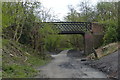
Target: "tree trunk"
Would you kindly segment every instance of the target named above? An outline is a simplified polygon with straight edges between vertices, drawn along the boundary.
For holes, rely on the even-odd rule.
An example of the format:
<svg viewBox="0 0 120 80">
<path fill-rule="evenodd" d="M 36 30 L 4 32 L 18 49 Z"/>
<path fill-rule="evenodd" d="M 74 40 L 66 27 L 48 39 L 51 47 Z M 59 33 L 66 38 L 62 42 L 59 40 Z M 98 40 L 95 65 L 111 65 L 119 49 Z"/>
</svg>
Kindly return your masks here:
<svg viewBox="0 0 120 80">
<path fill-rule="evenodd" d="M 20 33 L 16 40 L 16 42 L 18 42 L 22 34 L 23 28 L 23 27 L 22 25 Z"/>
<path fill-rule="evenodd" d="M 14 40 L 16 41 L 18 31 L 19 27 L 19 25 L 17 25 L 15 32 L 13 39 Z"/>
</svg>

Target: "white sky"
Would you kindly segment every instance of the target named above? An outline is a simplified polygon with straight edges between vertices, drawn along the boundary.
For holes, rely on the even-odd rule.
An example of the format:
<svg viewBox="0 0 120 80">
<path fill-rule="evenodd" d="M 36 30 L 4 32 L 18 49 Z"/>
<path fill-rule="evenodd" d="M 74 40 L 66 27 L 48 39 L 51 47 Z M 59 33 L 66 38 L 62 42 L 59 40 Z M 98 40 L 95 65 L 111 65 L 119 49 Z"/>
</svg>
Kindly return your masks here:
<svg viewBox="0 0 120 80">
<path fill-rule="evenodd" d="M 67 15 L 67 14 L 69 10 L 68 9 L 68 5 L 74 5 L 72 6 L 76 9 L 78 4 L 80 4 L 80 2 L 87 1 L 85 0 L 20 0 L 22 1 L 26 1 L 30 2 L 28 1 L 32 2 L 37 1 L 41 2 L 44 7 L 48 9 L 52 8 L 51 9 L 53 12 L 54 10 L 55 15 L 59 16 L 58 17 L 58 19 L 63 20 L 64 16 Z M 113 1 L 118 2 L 119 0 L 86 0 L 88 1 L 89 1 L 91 5 L 93 5 L 97 4 L 97 2 L 103 1 L 108 2 L 106 1 L 110 2 L 109 1 L 115 2 Z M 5 2 L 9 2 L 13 1 L 14 2 L 18 0 L 0 0 L 0 1 Z"/>
<path fill-rule="evenodd" d="M 81 2 L 86 0 L 39 0 L 42 4 L 43 6 L 49 9 L 51 8 L 55 13 L 56 14 L 57 14 L 59 19 L 63 20 L 63 18 L 66 14 L 67 16 L 68 10 L 68 5 L 73 5 L 76 9 L 76 6 Z M 97 0 L 89 0 L 90 3 L 94 5 L 99 1 Z"/>
</svg>

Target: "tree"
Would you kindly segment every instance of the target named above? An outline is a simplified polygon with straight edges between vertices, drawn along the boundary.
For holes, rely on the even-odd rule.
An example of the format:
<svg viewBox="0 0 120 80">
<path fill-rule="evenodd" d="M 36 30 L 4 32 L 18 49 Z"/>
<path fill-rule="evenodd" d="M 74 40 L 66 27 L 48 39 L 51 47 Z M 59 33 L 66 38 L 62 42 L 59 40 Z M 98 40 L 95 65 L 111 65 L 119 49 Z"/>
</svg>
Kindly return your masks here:
<svg viewBox="0 0 120 80">
<path fill-rule="evenodd" d="M 4 2 L 2 6 L 3 6 L 2 9 L 3 12 L 2 17 L 3 21 L 2 19 L 3 23 L 3 29 L 8 29 L 9 27 L 10 31 L 5 32 L 6 36 L 7 34 L 7 38 L 8 36 L 12 38 L 10 39 L 16 40 L 14 41 L 18 42 L 22 34 L 23 29 L 25 22 L 27 19 L 26 13 L 27 9 L 26 11 L 26 6 L 24 6 L 28 3 L 23 4 L 23 2 L 7 2 L 9 3 L 5 2 Z"/>
<path fill-rule="evenodd" d="M 101 2 L 97 4 L 97 13 L 98 11 L 97 15 L 98 13 L 97 20 L 98 21 L 101 23 L 105 24 L 106 25 L 105 28 L 105 32 L 106 30 L 105 35 L 103 39 L 104 39 L 104 44 L 107 44 L 112 42 L 116 42 L 117 40 L 118 35 L 117 31 L 118 27 L 118 15 L 115 13 L 118 13 L 117 9 L 118 11 L 118 3 L 116 2 Z"/>
<path fill-rule="evenodd" d="M 77 12 L 72 5 L 69 5 L 68 8 L 70 12 L 69 11 L 68 15 L 64 18 L 66 22 L 67 21 L 73 22 L 71 21 L 75 22 L 82 21 L 82 19 L 80 13 Z"/>
</svg>

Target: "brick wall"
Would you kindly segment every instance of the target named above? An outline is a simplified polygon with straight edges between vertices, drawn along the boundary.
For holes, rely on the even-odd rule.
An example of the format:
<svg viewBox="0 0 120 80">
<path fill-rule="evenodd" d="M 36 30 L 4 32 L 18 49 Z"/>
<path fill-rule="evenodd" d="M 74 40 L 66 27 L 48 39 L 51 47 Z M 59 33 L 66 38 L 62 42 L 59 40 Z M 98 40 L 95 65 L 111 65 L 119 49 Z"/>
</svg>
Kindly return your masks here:
<svg viewBox="0 0 120 80">
<path fill-rule="evenodd" d="M 94 35 L 103 35 L 104 33 L 104 25 L 99 23 L 92 23 L 92 31 Z"/>
<path fill-rule="evenodd" d="M 86 45 L 85 46 L 86 52 L 84 53 L 89 54 L 93 52 L 93 47 L 96 48 L 100 47 L 102 43 L 104 34 L 104 26 L 101 24 L 96 23 L 92 23 L 92 33 L 85 33 L 85 37 L 84 35 L 85 39 L 85 43 Z"/>
<path fill-rule="evenodd" d="M 93 45 L 93 35 L 90 33 L 86 33 L 85 36 L 85 51 L 86 49 L 85 53 L 88 54 L 92 53 Z"/>
</svg>

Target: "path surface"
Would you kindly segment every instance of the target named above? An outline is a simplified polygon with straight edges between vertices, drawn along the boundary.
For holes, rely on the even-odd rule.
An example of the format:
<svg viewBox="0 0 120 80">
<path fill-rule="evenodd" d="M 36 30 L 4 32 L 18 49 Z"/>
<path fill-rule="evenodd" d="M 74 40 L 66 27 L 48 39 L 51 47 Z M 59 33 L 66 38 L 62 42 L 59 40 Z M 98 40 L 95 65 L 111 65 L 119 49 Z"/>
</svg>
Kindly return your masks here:
<svg viewBox="0 0 120 80">
<path fill-rule="evenodd" d="M 56 58 L 50 62 L 50 63 L 45 66 L 39 68 L 40 72 L 36 78 L 106 78 L 106 75 L 104 73 L 100 72 L 99 71 L 92 68 L 83 64 L 82 63 L 80 60 L 81 59 L 77 59 L 68 57 L 66 53 L 69 51 L 67 50 L 60 52 L 60 54 L 56 55 L 52 55 L 52 57 Z"/>
<path fill-rule="evenodd" d="M 119 68 L 118 70 L 119 66 L 118 68 L 119 63 L 118 65 L 119 61 L 119 58 L 118 57 L 120 54 L 120 50 L 117 51 L 112 53 L 99 59 L 100 60 L 92 61 L 85 63 L 86 65 L 90 65 L 94 68 L 100 69 L 99 70 L 104 72 L 108 74 L 108 77 L 118 78 Z"/>
</svg>

